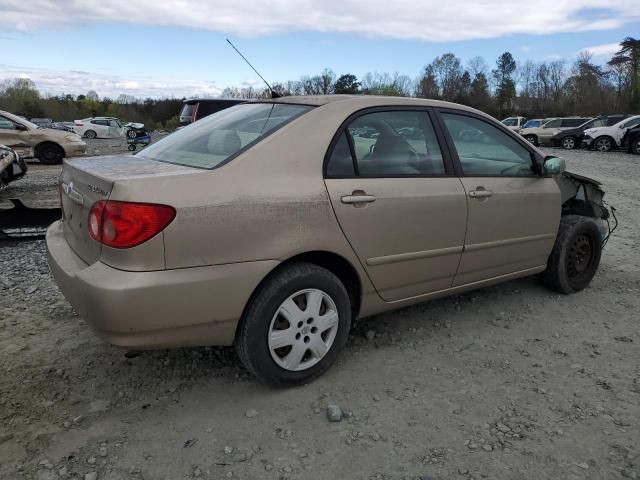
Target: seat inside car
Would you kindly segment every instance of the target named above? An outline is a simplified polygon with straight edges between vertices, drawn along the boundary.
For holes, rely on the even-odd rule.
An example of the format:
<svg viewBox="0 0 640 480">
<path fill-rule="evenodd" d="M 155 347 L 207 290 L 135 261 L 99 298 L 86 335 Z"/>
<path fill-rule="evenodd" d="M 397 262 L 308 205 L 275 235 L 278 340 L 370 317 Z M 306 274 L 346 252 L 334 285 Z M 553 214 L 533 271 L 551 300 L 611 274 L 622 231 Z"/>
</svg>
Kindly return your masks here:
<svg viewBox="0 0 640 480">
<path fill-rule="evenodd" d="M 216 130 L 211 133 L 208 140 L 208 150 L 210 154 L 228 156 L 234 154 L 242 148 L 242 143 L 238 133 L 234 130 Z"/>
<path fill-rule="evenodd" d="M 407 141 L 401 135 L 394 132 L 390 132 L 385 129 L 379 135 L 371 153 L 370 162 L 362 165 L 365 169 L 372 169 L 371 173 L 400 174 L 419 174 L 420 172 L 415 164 L 416 162 L 416 155 Z"/>
</svg>

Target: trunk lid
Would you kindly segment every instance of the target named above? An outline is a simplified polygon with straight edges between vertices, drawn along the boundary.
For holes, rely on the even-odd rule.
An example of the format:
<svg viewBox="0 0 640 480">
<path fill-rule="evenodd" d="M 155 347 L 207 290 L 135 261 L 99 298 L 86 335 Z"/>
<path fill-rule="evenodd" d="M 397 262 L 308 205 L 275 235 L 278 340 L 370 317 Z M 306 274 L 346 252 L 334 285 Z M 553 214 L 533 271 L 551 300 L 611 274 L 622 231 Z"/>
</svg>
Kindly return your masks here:
<svg viewBox="0 0 640 480">
<path fill-rule="evenodd" d="M 98 200 L 108 200 L 116 182 L 142 177 L 152 177 L 186 173 L 192 173 L 197 170 L 187 167 L 154 161 L 135 156 L 118 156 L 97 157 L 65 161 L 60 178 L 60 192 L 64 235 L 66 240 L 75 253 L 88 264 L 96 262 L 100 257 L 102 245 L 91 238 L 88 229 L 88 219 L 91 208 Z"/>
</svg>

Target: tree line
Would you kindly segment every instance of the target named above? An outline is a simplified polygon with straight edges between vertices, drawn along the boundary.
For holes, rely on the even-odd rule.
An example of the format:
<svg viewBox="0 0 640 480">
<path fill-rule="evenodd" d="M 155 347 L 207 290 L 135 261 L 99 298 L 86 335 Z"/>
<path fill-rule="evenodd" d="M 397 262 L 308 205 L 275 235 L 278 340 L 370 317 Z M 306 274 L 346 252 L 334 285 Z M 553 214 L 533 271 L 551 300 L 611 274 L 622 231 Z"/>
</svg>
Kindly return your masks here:
<svg viewBox="0 0 640 480">
<path fill-rule="evenodd" d="M 97 92 L 91 90 L 83 95 L 43 95 L 38 91 L 34 82 L 28 79 L 19 78 L 6 81 L 0 84 L 0 109 L 29 118 L 49 118 L 55 121 L 71 121 L 88 117 L 103 116 L 111 116 L 120 118 L 128 121 L 145 123 L 146 127 L 150 129 L 165 128 L 174 130 L 178 125 L 178 114 L 182 106 L 183 99 L 170 98 L 160 99 L 138 99 L 130 95 L 121 95 L 115 99 L 100 98 Z"/>
<path fill-rule="evenodd" d="M 499 118 L 511 115 L 519 115 L 531 118 L 538 117 L 577 115 L 585 116 L 618 113 L 640 113 L 640 40 L 629 36 L 620 42 L 620 48 L 605 65 L 596 64 L 588 51 L 580 53 L 572 62 L 561 60 L 535 62 L 530 60 L 518 62 L 509 51 L 500 55 L 492 68 L 482 57 L 474 57 L 464 65 L 461 59 L 452 53 L 446 53 L 433 59 L 415 79 L 403 74 L 370 72 L 359 78 L 351 72 L 337 76 L 329 67 L 316 75 L 306 75 L 297 80 L 276 83 L 271 86 L 279 95 L 351 94 L 407 96 L 445 100 L 475 107 Z M 49 96 L 40 94 L 30 79 L 13 79 L 0 84 L 0 108 L 29 118 L 44 117 L 59 121 L 94 116 L 113 116 L 146 124 L 148 128 L 176 128 L 178 121 L 177 115 L 184 99 L 140 99 L 127 95 L 120 95 L 117 99 L 100 98 L 94 90 L 78 96 L 67 95 Z M 250 87 L 231 87 L 223 90 L 221 97 L 250 99 L 270 97 L 271 91 L 266 88 Z"/>
<path fill-rule="evenodd" d="M 620 48 L 604 66 L 596 64 L 588 51 L 581 52 L 571 64 L 566 59 L 540 62 L 530 61 L 518 62 L 509 51 L 498 57 L 492 69 L 482 57 L 474 57 L 465 65 L 454 53 L 445 53 L 426 65 L 416 80 L 406 75 L 382 73 L 368 73 L 360 79 L 349 73 L 338 76 L 329 68 L 319 74 L 272 85 L 274 91 L 281 95 L 358 94 L 404 96 L 445 100 L 475 107 L 497 117 L 512 115 L 539 117 L 625 113 L 640 113 L 640 40 L 628 36 L 620 44 Z M 232 87 L 224 90 L 221 96 L 239 98 L 257 98 L 270 96 L 269 89 L 239 88 Z"/>
</svg>

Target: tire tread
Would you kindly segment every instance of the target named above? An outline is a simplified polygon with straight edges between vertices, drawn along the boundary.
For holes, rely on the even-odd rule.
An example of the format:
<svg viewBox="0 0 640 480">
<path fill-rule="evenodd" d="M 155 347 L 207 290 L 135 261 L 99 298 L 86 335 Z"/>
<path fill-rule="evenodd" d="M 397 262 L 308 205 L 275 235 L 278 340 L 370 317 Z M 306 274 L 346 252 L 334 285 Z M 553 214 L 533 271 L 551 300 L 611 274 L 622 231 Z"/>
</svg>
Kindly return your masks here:
<svg viewBox="0 0 640 480">
<path fill-rule="evenodd" d="M 324 276 L 330 281 L 335 283 L 341 289 L 345 299 L 350 303 L 348 292 L 338 277 L 328 270 L 312 263 L 304 262 L 298 262 L 286 266 L 274 272 L 259 287 L 250 300 L 238 327 L 235 344 L 237 354 L 243 364 L 252 374 L 265 383 L 278 386 L 286 386 L 301 383 L 294 379 L 277 378 L 266 374 L 255 364 L 256 357 L 251 354 L 249 347 L 250 337 L 254 333 L 251 328 L 251 319 L 268 309 L 268 304 L 270 300 L 280 289 L 302 277 L 313 274 Z M 321 375 L 331 366 L 330 362 L 321 362 L 314 366 L 315 370 L 313 374 L 305 376 L 304 384 L 309 382 Z M 346 339 L 346 335 L 342 342 L 337 337 L 333 346 L 339 350 Z M 351 318 L 341 319 L 347 328 L 347 333 L 350 326 Z"/>
</svg>

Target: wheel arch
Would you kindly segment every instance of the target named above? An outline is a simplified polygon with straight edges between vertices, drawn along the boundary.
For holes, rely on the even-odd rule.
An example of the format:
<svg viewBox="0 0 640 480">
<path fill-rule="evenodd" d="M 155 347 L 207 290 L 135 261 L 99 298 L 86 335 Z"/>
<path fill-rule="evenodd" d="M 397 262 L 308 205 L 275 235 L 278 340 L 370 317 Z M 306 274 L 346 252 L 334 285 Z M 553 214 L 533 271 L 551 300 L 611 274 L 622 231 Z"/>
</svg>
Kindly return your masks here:
<svg viewBox="0 0 640 480">
<path fill-rule="evenodd" d="M 54 141 L 50 140 L 45 140 L 41 142 L 34 146 L 34 154 L 37 158 L 41 148 L 48 145 L 52 145 L 57 147 L 61 149 L 64 156 L 65 152 L 65 151 L 63 147 L 58 143 Z"/>
<path fill-rule="evenodd" d="M 610 149 L 614 149 L 618 148 L 618 144 L 614 138 L 611 135 L 607 134 L 603 134 L 596 137 L 595 137 L 592 143 L 593 149 L 595 149 L 595 145 L 599 139 L 606 138 L 610 140 L 612 145 Z"/>
<path fill-rule="evenodd" d="M 529 133 L 522 136 L 528 141 L 528 138 L 533 137 L 535 141 L 533 142 L 534 146 L 537 146 L 539 143 L 539 137 L 537 134 L 533 133 Z"/>
<path fill-rule="evenodd" d="M 268 273 L 258 284 L 254 289 L 246 303 L 236 329 L 236 336 L 239 329 L 238 327 L 243 320 L 248 307 L 257 293 L 268 279 L 278 272 L 290 265 L 295 263 L 302 262 L 310 263 L 326 269 L 338 277 L 345 287 L 350 297 L 352 309 L 352 318 L 355 319 L 360 311 L 362 298 L 362 282 L 355 267 L 347 259 L 340 255 L 333 252 L 321 250 L 315 250 L 297 254 L 281 262 Z"/>
</svg>

